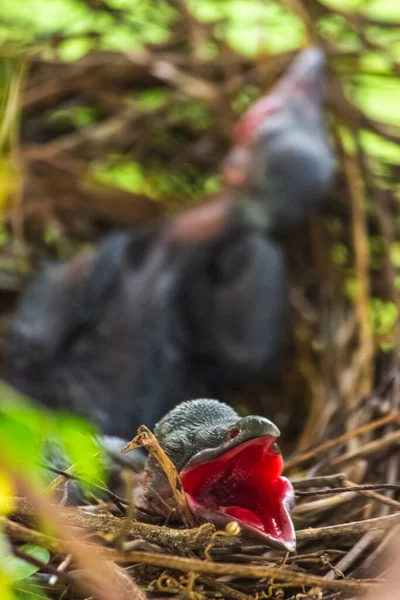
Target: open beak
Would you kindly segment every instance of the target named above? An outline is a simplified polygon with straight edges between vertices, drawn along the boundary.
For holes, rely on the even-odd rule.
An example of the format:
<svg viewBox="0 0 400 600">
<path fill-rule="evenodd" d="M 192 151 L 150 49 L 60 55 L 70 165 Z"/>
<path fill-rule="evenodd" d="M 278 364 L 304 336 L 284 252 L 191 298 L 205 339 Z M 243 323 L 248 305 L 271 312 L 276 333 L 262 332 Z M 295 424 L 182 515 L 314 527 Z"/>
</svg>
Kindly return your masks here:
<svg viewBox="0 0 400 600">
<path fill-rule="evenodd" d="M 295 530 L 290 515 L 290 511 L 294 503 L 294 492 L 291 483 L 281 475 L 283 468 L 283 460 L 273 435 L 264 435 L 236 445 L 215 458 L 199 463 L 195 456 L 190 465 L 181 472 L 181 480 L 192 512 L 202 520 L 208 520 L 223 528 L 229 521 L 237 520 L 247 536 L 288 551 L 294 551 L 296 546 Z"/>
<path fill-rule="evenodd" d="M 305 110 L 309 109 L 310 113 L 314 111 L 319 114 L 323 98 L 324 76 L 325 59 L 322 51 L 316 48 L 309 48 L 300 53 L 282 80 L 276 87 L 274 93 L 280 94 L 283 102 L 290 100 L 295 103 L 300 103 L 304 105 Z"/>
<path fill-rule="evenodd" d="M 234 131 L 234 144 L 223 164 L 223 173 L 225 181 L 230 185 L 234 187 L 240 186 L 245 182 L 251 159 L 250 148 L 270 119 L 282 118 L 282 115 L 292 113 L 294 117 L 313 121 L 321 119 L 322 113 L 322 103 L 324 78 L 323 73 L 325 61 L 322 51 L 316 48 L 309 48 L 299 54 L 285 75 L 269 93 L 261 98 L 243 114 Z"/>
</svg>

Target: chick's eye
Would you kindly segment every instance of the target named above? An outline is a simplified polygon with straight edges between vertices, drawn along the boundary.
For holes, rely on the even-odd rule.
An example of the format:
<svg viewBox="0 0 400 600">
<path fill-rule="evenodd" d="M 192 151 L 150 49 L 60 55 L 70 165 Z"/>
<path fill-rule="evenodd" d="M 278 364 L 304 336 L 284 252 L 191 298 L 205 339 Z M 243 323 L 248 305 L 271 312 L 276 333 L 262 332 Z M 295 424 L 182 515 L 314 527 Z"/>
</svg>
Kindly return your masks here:
<svg viewBox="0 0 400 600">
<path fill-rule="evenodd" d="M 230 439 L 233 439 L 237 437 L 237 436 L 240 432 L 240 430 L 236 428 L 236 429 L 231 430 L 229 435 Z"/>
</svg>

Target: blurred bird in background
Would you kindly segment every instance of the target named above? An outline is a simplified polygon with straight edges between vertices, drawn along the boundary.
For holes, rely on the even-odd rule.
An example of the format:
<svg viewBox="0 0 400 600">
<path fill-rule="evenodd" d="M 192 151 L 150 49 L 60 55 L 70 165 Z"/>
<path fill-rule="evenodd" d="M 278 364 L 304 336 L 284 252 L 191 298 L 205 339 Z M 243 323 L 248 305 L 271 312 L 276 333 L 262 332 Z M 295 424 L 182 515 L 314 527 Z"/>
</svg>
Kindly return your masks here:
<svg viewBox="0 0 400 600">
<path fill-rule="evenodd" d="M 110 234 L 93 254 L 80 254 L 69 263 L 47 264 L 29 286 L 12 321 L 6 351 L 5 379 L 23 392 L 50 407 L 69 409 L 89 417 L 105 434 L 128 438 L 141 423 L 151 426 L 177 403 L 191 398 L 217 396 L 221 390 L 253 381 L 271 371 L 284 348 L 288 313 L 288 287 L 283 248 L 277 239 L 313 213 L 330 189 L 334 171 L 334 164 L 323 121 L 323 54 L 313 47 L 302 52 L 273 91 L 261 99 L 242 116 L 233 135 L 233 146 L 222 167 L 227 187 L 221 196 L 174 218 L 158 221 L 151 226 Z"/>
</svg>

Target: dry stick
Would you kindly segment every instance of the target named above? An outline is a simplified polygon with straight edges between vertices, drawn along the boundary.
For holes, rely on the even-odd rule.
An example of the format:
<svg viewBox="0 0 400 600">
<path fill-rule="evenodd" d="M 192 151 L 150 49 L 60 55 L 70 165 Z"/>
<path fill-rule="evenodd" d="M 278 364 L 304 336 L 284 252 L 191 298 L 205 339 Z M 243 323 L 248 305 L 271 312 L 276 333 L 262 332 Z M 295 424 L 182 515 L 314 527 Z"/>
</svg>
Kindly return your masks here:
<svg viewBox="0 0 400 600">
<path fill-rule="evenodd" d="M 322 498 L 318 500 L 302 504 L 296 507 L 295 511 L 297 516 L 312 511 L 314 511 L 332 507 L 351 499 L 356 492 L 352 492 L 347 489 L 343 496 L 338 495 L 333 497 L 327 501 Z M 371 491 L 360 491 L 359 494 L 369 497 L 397 510 L 400 508 L 400 503 L 393 499 Z M 363 451 L 352 452 L 350 458 L 351 458 L 364 452 L 369 453 L 377 450 L 375 442 L 371 442 L 372 448 L 368 445 L 363 447 Z M 344 485 L 355 486 L 350 482 L 346 481 Z M 382 443 L 378 441 L 378 449 L 382 448 Z M 336 460 L 340 463 L 346 456 Z M 384 443 L 389 437 L 388 435 L 384 440 Z M 390 439 L 388 443 L 393 442 Z"/>
<path fill-rule="evenodd" d="M 10 125 L 10 157 L 12 160 L 15 168 L 13 173 L 14 185 L 12 196 L 12 201 L 10 210 L 11 224 L 13 229 L 12 244 L 13 253 L 17 256 L 25 255 L 25 248 L 21 210 L 23 199 L 23 186 L 24 188 L 22 159 L 20 149 L 19 130 L 19 119 L 12 118 Z M 28 61 L 25 56 L 19 62 L 17 77 L 13 79 L 10 90 L 10 108 L 17 107 L 17 111 L 20 111 L 21 89 L 24 84 L 28 65 Z"/>
<path fill-rule="evenodd" d="M 295 490 L 299 490 L 308 489 L 312 487 L 325 487 L 323 486 L 339 487 L 343 485 L 346 479 L 346 473 L 338 473 L 338 474 L 322 476 L 313 477 L 297 480 L 290 480 Z"/>
<path fill-rule="evenodd" d="M 61 554 L 67 554 L 62 548 L 62 544 L 61 540 L 52 537 L 35 530 L 33 530 L 12 521 L 3 516 L 0 516 L 0 524 L 3 531 L 13 540 L 17 540 L 43 547 L 54 553 Z"/>
<path fill-rule="evenodd" d="M 327 510 L 331 510 L 341 505 L 346 504 L 356 496 L 356 492 L 347 492 L 349 493 L 338 494 L 332 497 L 322 498 L 308 502 L 303 503 L 296 506 L 293 513 L 295 517 L 299 517 L 311 513 L 314 515 L 323 511 L 324 512 Z"/>
<path fill-rule="evenodd" d="M 319 445 L 313 449 L 298 456 L 294 456 L 293 458 L 286 461 L 285 468 L 287 470 L 304 462 L 314 457 L 320 453 L 325 452 L 329 450 L 337 445 L 347 441 L 352 437 L 366 433 L 389 423 L 395 422 L 400 423 L 400 411 L 394 414 L 391 414 L 361 426 L 349 432 L 343 434 L 332 440 L 329 440 Z"/>
<path fill-rule="evenodd" d="M 398 511 L 400 511 L 400 502 L 382 494 L 376 492 L 370 491 L 360 491 L 359 494 L 377 501 Z M 353 482 L 346 480 L 345 485 L 353 488 L 355 484 Z M 379 516 L 384 516 L 384 514 L 380 514 Z"/>
<path fill-rule="evenodd" d="M 97 484 L 91 482 L 89 483 L 80 477 L 66 471 L 54 467 L 49 465 L 43 465 L 44 468 L 50 472 L 58 475 L 62 478 L 79 482 L 87 484 L 94 489 L 105 495 L 115 504 L 120 511 L 124 514 L 126 513 L 126 507 L 129 503 L 115 494 L 107 488 Z"/>
<path fill-rule="evenodd" d="M 384 535 L 382 531 L 369 531 L 363 535 L 353 547 L 335 566 L 325 577 L 327 579 L 335 579 L 338 571 L 341 572 L 346 571 L 355 563 L 368 547 L 380 541 Z M 369 491 L 362 491 L 362 495 L 370 497 L 383 503 L 385 506 L 381 508 L 379 516 L 382 517 L 388 514 L 388 508 L 393 508 L 400 509 L 400 503 L 396 501 L 390 496 L 386 496 Z M 397 472 L 397 462 L 395 470 L 391 469 L 391 463 L 389 460 L 389 469 L 388 478 L 394 482 Z M 346 481 L 344 484 L 350 488 L 354 489 L 352 482 Z M 396 404 L 393 411 L 394 413 L 398 408 L 398 398 L 395 397 Z M 388 489 L 393 489 L 390 483 L 385 486 Z M 393 392 L 396 393 L 396 385 Z M 394 530 L 399 529 L 396 526 Z"/>
<path fill-rule="evenodd" d="M 331 460 L 330 464 L 335 467 L 340 466 L 356 458 L 365 457 L 387 448 L 395 444 L 400 442 L 400 431 L 395 431 L 385 437 L 363 445 L 362 447 L 353 452 L 349 452 L 340 457 Z"/>
<path fill-rule="evenodd" d="M 373 340 L 369 327 L 369 311 L 368 306 L 370 286 L 368 264 L 368 233 L 366 217 L 364 206 L 365 190 L 358 163 L 358 159 L 347 155 L 340 132 L 335 131 L 334 135 L 349 192 L 352 215 L 351 224 L 354 259 L 355 263 L 354 268 L 357 279 L 358 288 L 355 300 L 355 311 L 357 326 L 358 349 L 353 354 L 348 367 L 344 367 L 339 382 L 339 389 L 342 407 L 348 415 L 344 423 L 347 432 L 353 431 L 360 421 L 360 415 L 354 411 L 360 402 L 360 398 L 370 392 L 372 384 L 373 362 Z M 360 440 L 353 436 L 348 439 L 347 446 L 347 451 L 355 451 L 360 445 Z M 332 78 L 332 82 L 336 85 L 340 95 L 344 95 L 341 83 L 337 78 Z"/>
<path fill-rule="evenodd" d="M 216 528 L 210 523 L 191 529 L 182 530 L 136 522 L 130 522 L 127 532 L 129 536 L 139 538 L 159 545 L 178 549 L 184 547 L 191 550 L 203 548 L 209 543 Z M 124 520 L 109 514 L 94 514 L 76 509 L 51 505 L 68 525 L 105 534 L 115 535 L 121 530 L 121 525 Z M 15 507 L 13 514 L 30 518 L 34 517 L 33 507 L 23 499 L 15 499 Z"/>
<path fill-rule="evenodd" d="M 135 486 L 133 474 L 130 472 L 122 472 L 121 476 L 124 482 L 125 486 L 125 496 L 130 499 L 129 505 L 127 510 L 125 514 L 126 519 L 123 519 L 120 529 L 116 535 L 114 539 L 114 544 L 118 549 L 122 549 L 127 537 L 129 537 L 130 523 L 134 521 L 137 513 L 137 508 L 133 502 L 134 488 Z"/>
<path fill-rule="evenodd" d="M 62 548 L 62 542 L 57 539 L 41 533 L 35 530 L 29 529 L 4 517 L 0 517 L 0 524 L 5 532 L 10 538 L 38 545 L 44 547 L 57 554 L 65 554 Z M 232 598 L 234 600 L 244 600 L 247 596 L 240 592 L 231 588 L 224 583 L 216 581 L 211 578 L 204 576 L 204 583 L 222 593 L 224 597 Z M 184 547 L 187 548 L 192 547 L 184 535 L 180 543 L 175 545 L 180 548 Z M 99 548 L 94 544 L 87 543 L 88 548 L 95 552 Z M 215 528 L 207 523 L 203 528 L 208 528 L 211 532 Z M 170 530 L 166 528 L 156 528 L 165 530 L 167 537 Z M 185 533 L 193 534 L 195 530 L 189 530 Z M 55 569 L 53 574 L 60 575 L 59 571 Z M 182 531 L 175 531 L 179 535 Z M 199 528 L 199 533 L 202 528 Z M 54 571 L 50 570 L 51 574 Z"/>
<path fill-rule="evenodd" d="M 398 479 L 399 469 L 399 458 L 397 453 L 393 453 L 388 459 L 386 466 L 386 474 L 385 479 L 390 483 L 394 483 Z M 400 381 L 397 373 L 393 380 L 393 386 L 391 387 L 390 394 L 392 402 L 392 412 L 394 413 L 398 411 L 400 407 L 400 387 L 399 385 Z M 393 424 L 386 428 L 385 437 L 394 429 Z M 382 508 L 381 512 L 381 516 L 388 513 L 388 509 Z M 394 496 L 393 492 L 390 492 L 386 495 L 391 498 Z"/>
<path fill-rule="evenodd" d="M 365 189 L 360 170 L 359 158 L 344 154 L 343 161 L 350 194 L 352 214 L 353 247 L 355 258 L 355 272 L 359 286 L 356 298 L 356 311 L 360 325 L 359 347 L 362 382 L 358 391 L 360 396 L 369 393 L 372 385 L 374 348 L 373 339 L 369 323 L 369 298 L 370 292 L 369 269 L 368 226 L 364 205 L 365 195 Z M 354 408 L 355 402 L 348 398 L 348 409 Z M 350 419 L 350 426 L 353 419 Z"/>
<path fill-rule="evenodd" d="M 374 185 L 375 196 L 376 200 L 378 216 L 378 222 L 381 232 L 381 237 L 384 248 L 383 256 L 385 257 L 384 269 L 386 284 L 387 299 L 393 302 L 398 306 L 400 305 L 400 292 L 395 285 L 396 277 L 396 268 L 390 258 L 390 247 L 396 240 L 396 234 L 395 223 L 388 206 L 388 191 L 384 191 L 378 188 Z M 395 360 L 400 361 L 400 320 L 398 319 L 394 327 L 395 341 Z"/>
<path fill-rule="evenodd" d="M 325 581 L 322 577 L 302 573 L 284 568 L 263 566 L 240 565 L 233 563 L 219 563 L 162 554 L 154 554 L 146 552 L 131 552 L 123 554 L 111 549 L 105 551 L 111 560 L 120 563 L 132 563 L 145 564 L 184 571 L 191 571 L 219 576 L 231 576 L 238 578 L 260 579 L 268 577 L 281 581 L 286 581 L 294 585 L 318 586 L 326 589 L 354 591 L 370 589 L 371 585 L 378 584 L 376 580 Z"/>
<path fill-rule="evenodd" d="M 309 390 L 310 403 L 308 412 L 308 416 L 301 435 L 297 445 L 298 450 L 309 447 L 311 439 L 315 439 L 316 430 L 321 429 L 321 415 L 323 407 L 328 403 L 325 397 L 325 389 L 321 377 L 312 361 L 309 346 L 304 345 L 299 354 L 300 358 L 299 367 L 301 373 L 307 382 Z"/>
<path fill-rule="evenodd" d="M 231 598 L 234 600 L 248 600 L 249 596 L 241 591 L 234 589 L 230 587 L 224 583 L 206 575 L 198 577 L 199 582 L 215 590 L 220 593 L 222 598 Z"/>
<path fill-rule="evenodd" d="M 339 568 L 348 569 L 364 551 L 367 547 L 381 541 L 383 534 L 382 532 L 368 532 L 361 538 L 344 559 L 341 560 L 337 566 Z M 379 496 L 380 501 L 384 498 L 383 502 L 386 506 L 380 507 L 379 516 L 382 517 L 387 515 L 390 507 L 397 504 L 397 509 L 399 511 L 400 503 L 392 499 L 393 493 L 385 496 L 371 492 L 364 492 L 364 495 L 368 494 L 374 496 Z M 398 473 L 398 457 L 392 454 L 387 463 L 386 476 L 389 481 L 393 483 L 397 479 Z M 399 407 L 399 396 L 398 392 L 399 388 L 399 380 L 397 375 L 394 379 L 394 385 L 390 393 L 394 398 L 394 402 L 392 408 L 393 413 L 397 411 Z M 386 536 L 386 540 L 391 538 L 391 532 Z M 392 531 L 399 530 L 397 525 Z M 346 481 L 346 485 L 351 485 L 351 482 Z M 382 544 L 378 546 L 381 548 Z M 391 429 L 389 425 L 389 431 Z"/>
<path fill-rule="evenodd" d="M 68 554 L 57 567 L 57 573 L 63 573 L 66 571 L 70 564 L 73 558 L 71 554 Z M 49 583 L 49 585 L 54 586 L 55 586 L 58 580 L 58 575 L 54 575 L 50 578 Z"/>
<path fill-rule="evenodd" d="M 399 306 L 400 298 L 400 294 L 396 287 L 395 283 L 396 269 L 390 257 L 390 252 L 391 244 L 396 240 L 395 227 L 388 202 L 388 191 L 380 190 L 376 183 L 372 171 L 369 167 L 369 159 L 363 147 L 359 129 L 355 135 L 357 148 L 365 182 L 370 194 L 376 203 L 377 211 L 377 220 L 381 235 L 381 241 L 383 245 L 383 258 L 384 262 L 382 272 L 384 276 L 385 293 L 385 297 Z M 396 362 L 400 357 L 400 321 L 394 326 L 395 342 L 395 349 L 392 360 L 392 368 L 396 368 Z M 396 406 L 396 395 L 392 407 L 392 413 L 399 409 L 398 400 Z M 396 74 L 400 76 L 400 72 Z"/>
<path fill-rule="evenodd" d="M 388 490 L 400 490 L 400 483 L 397 484 L 372 484 L 354 485 L 350 485 L 346 487 L 342 487 L 323 489 L 310 490 L 306 491 L 302 491 L 296 490 L 295 492 L 297 496 L 323 495 L 339 493 L 364 491 L 385 489 Z M 400 503 L 398 503 L 399 508 L 400 507 Z"/>
<path fill-rule="evenodd" d="M 400 511 L 400 502 L 397 501 L 387 496 L 375 492 L 369 491 L 359 491 L 360 495 L 362 495 L 378 502 L 397 511 Z"/>
<path fill-rule="evenodd" d="M 383 535 L 383 531 L 377 530 L 379 531 L 367 531 L 362 537 L 339 561 L 325 576 L 325 579 L 334 580 L 338 575 L 338 573 L 347 571 L 359 558 L 365 551 L 369 547 L 380 540 Z M 370 491 L 359 490 L 360 494 L 378 501 L 387 506 L 400 510 L 400 503 L 392 499 L 377 493 Z M 342 489 L 344 490 L 348 489 L 353 491 L 367 486 L 357 486 L 350 482 L 345 480 L 345 485 L 349 486 Z"/>
<path fill-rule="evenodd" d="M 380 543 L 376 549 L 367 557 L 362 565 L 356 568 L 355 572 L 363 575 L 372 571 L 376 571 L 376 565 L 378 564 L 383 565 L 383 558 L 386 553 L 388 548 L 392 543 L 396 539 L 400 532 L 400 526 L 396 526 L 390 531 Z"/>
<path fill-rule="evenodd" d="M 363 536 L 351 549 L 323 578 L 327 580 L 332 580 L 336 578 L 338 572 L 344 572 L 352 566 L 365 551 L 370 546 L 381 538 L 383 534 L 382 531 L 370 531 L 363 535 Z"/>
<path fill-rule="evenodd" d="M 187 504 L 186 497 L 177 470 L 173 464 L 159 444 L 157 439 L 147 427 L 141 426 L 138 430 L 138 434 L 122 451 L 126 453 L 141 447 L 145 447 L 148 451 L 159 463 L 168 479 L 182 522 L 187 527 L 195 527 L 196 525 L 192 514 Z"/>
<path fill-rule="evenodd" d="M 348 523 L 317 528 L 309 528 L 298 531 L 296 535 L 298 541 L 306 541 L 310 540 L 314 541 L 343 535 L 354 535 L 371 531 L 390 528 L 396 525 L 400 524 L 400 513 L 395 513 L 395 514 L 387 516 L 369 519 L 362 521 L 357 521 Z"/>
</svg>

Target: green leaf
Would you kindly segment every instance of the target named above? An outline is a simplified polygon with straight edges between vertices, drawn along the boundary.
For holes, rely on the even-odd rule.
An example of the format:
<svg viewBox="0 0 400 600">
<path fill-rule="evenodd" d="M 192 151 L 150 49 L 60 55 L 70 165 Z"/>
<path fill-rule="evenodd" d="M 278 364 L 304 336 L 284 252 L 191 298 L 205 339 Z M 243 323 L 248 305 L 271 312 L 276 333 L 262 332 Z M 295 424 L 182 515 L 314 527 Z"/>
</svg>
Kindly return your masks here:
<svg viewBox="0 0 400 600">
<path fill-rule="evenodd" d="M 39 568 L 25 561 L 12 555 L 8 555 L 8 556 L 0 560 L 0 570 L 4 572 L 13 582 L 22 580 L 27 578 L 38 571 Z M 34 545 L 26 544 L 18 549 L 29 556 L 33 557 L 42 562 L 47 564 L 50 559 L 50 554 L 47 549 Z"/>
<path fill-rule="evenodd" d="M 83 56 L 90 51 L 93 47 L 93 43 L 90 39 L 84 38 L 78 38 L 67 40 L 61 44 L 59 50 L 59 54 L 61 59 L 66 62 L 73 62 L 77 60 Z"/>
<path fill-rule="evenodd" d="M 391 244 L 390 249 L 390 258 L 392 263 L 396 268 L 400 268 L 400 242 L 395 242 Z"/>
<path fill-rule="evenodd" d="M 15 600 L 48 600 L 48 598 L 43 592 L 42 588 L 28 580 L 26 580 L 16 585 L 14 585 L 13 588 L 16 594 Z"/>
<path fill-rule="evenodd" d="M 13 491 L 12 484 L 9 478 L 6 474 L 0 471 L 0 514 L 7 514 L 12 510 L 13 506 Z"/>
<path fill-rule="evenodd" d="M 383 78 L 378 75 L 359 75 L 356 79 L 359 84 L 355 95 L 357 104 L 363 109 L 368 116 L 379 121 L 395 125 L 400 125 L 400 117 L 398 108 L 400 101 L 400 81 L 395 77 L 387 77 Z"/>
<path fill-rule="evenodd" d="M 104 453 L 97 440 L 94 427 L 88 423 L 74 416 L 68 415 L 64 415 L 59 419 L 58 426 L 59 441 L 64 445 L 67 454 L 74 464 L 74 473 L 83 479 L 90 483 L 104 483 L 103 468 L 105 462 Z"/>
<path fill-rule="evenodd" d="M 370 322 L 372 330 L 379 335 L 387 335 L 391 333 L 398 319 L 398 309 L 395 303 L 385 301 L 379 298 L 371 298 L 369 301 Z"/>
<path fill-rule="evenodd" d="M 344 244 L 338 243 L 332 246 L 330 254 L 332 262 L 336 265 L 341 266 L 346 266 L 349 261 L 349 250 Z"/>
<path fill-rule="evenodd" d="M 0 596 L 1 600 L 16 600 L 16 597 L 13 591 L 10 579 L 9 578 L 2 570 L 0 566 Z"/>
<path fill-rule="evenodd" d="M 2 455 L 7 466 L 18 471 L 23 471 L 24 475 L 29 477 L 31 483 L 40 481 L 40 470 L 37 463 L 43 446 L 43 440 L 54 428 L 54 419 L 51 413 L 42 408 L 38 410 L 33 403 L 18 394 L 8 386 L 0 383 L 0 434 Z"/>
</svg>

